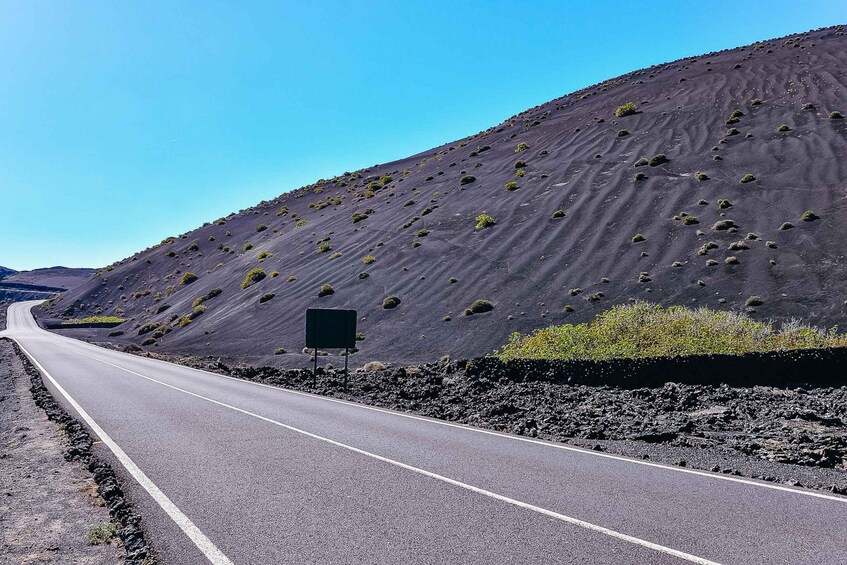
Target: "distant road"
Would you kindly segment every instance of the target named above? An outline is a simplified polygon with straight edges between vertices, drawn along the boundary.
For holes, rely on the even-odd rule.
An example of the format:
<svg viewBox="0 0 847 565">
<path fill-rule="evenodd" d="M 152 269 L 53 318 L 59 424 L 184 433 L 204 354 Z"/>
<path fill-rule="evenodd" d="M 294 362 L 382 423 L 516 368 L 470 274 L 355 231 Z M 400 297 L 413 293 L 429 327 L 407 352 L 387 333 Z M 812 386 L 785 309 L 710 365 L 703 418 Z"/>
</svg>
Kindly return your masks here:
<svg viewBox="0 0 847 565">
<path fill-rule="evenodd" d="M 667 466 L 518 437 L 262 385 L 108 350 L 41 330 L 31 318 L 29 302 L 10 306 L 5 336 L 15 339 L 46 375 L 45 382 L 62 403 L 76 412 L 104 442 L 96 447 L 121 474 L 163 563 L 269 564 L 284 563 L 612 563 L 847 564 L 847 498 L 734 477 Z"/>
</svg>

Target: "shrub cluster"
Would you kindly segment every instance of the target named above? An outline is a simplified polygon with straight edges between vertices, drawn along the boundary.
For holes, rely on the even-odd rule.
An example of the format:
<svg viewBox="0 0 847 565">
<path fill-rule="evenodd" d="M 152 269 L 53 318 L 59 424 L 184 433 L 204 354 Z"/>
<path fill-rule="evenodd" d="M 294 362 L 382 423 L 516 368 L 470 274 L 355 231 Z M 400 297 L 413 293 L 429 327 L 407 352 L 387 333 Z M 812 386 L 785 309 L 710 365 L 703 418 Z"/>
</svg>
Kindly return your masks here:
<svg viewBox="0 0 847 565">
<path fill-rule="evenodd" d="M 702 354 L 741 354 L 751 352 L 782 351 L 796 349 L 847 346 L 847 335 L 807 326 L 795 321 L 786 323 L 777 331 L 771 324 L 756 321 L 741 313 L 713 310 L 706 308 L 694 310 L 680 306 L 665 308 L 659 305 L 639 301 L 635 303 L 617 306 L 601 314 L 589 323 L 543 328 L 528 335 L 512 334 L 509 341 L 498 354 L 501 359 L 570 359 L 603 360 L 618 358 L 642 358 Z"/>
</svg>

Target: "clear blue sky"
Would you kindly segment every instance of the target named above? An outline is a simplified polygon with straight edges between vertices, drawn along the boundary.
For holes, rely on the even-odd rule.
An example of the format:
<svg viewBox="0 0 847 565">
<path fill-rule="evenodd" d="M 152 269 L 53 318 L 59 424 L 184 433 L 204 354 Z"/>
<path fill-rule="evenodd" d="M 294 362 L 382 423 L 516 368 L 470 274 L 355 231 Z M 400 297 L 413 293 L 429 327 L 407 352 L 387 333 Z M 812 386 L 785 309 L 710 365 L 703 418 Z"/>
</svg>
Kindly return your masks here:
<svg viewBox="0 0 847 565">
<path fill-rule="evenodd" d="M 328 2 L 314 1 L 280 2 L 77 1 L 0 1 L 0 265 L 21 269 L 56 265 L 100 267 L 172 235 L 323 177 L 406 156 L 487 128 L 520 111 L 592 83 L 652 64 L 847 21 L 845 1 L 628 1 Z"/>
</svg>

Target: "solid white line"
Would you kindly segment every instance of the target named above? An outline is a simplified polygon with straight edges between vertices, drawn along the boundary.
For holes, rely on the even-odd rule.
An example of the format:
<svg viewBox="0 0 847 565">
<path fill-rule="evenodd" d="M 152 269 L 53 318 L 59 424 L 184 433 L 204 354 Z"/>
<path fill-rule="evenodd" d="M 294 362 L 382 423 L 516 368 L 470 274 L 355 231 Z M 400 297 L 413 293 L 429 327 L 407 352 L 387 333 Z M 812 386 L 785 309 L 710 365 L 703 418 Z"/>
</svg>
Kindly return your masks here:
<svg viewBox="0 0 847 565">
<path fill-rule="evenodd" d="M 37 330 L 52 337 L 70 341 L 76 346 L 93 349 L 99 353 L 106 352 L 128 357 L 142 359 L 212 376 L 307 397 L 326 402 L 331 402 L 353 407 L 463 430 L 542 446 L 597 457 L 679 473 L 751 486 L 842 503 L 847 503 L 847 497 L 810 490 L 803 490 L 786 486 L 693 469 L 673 466 L 606 453 L 589 450 L 564 444 L 507 434 L 499 432 L 382 408 L 267 384 L 237 378 L 160 359 L 136 356 L 105 348 L 76 339 L 46 331 L 36 326 Z"/>
<path fill-rule="evenodd" d="M 19 341 L 15 340 L 30 360 L 51 383 L 83 419 L 94 432 L 111 451 L 127 471 L 150 495 L 155 501 L 172 519 L 213 565 L 232 565 L 230 559 L 216 547 L 212 541 L 186 516 L 132 460 L 117 444 L 65 390 Z"/>
<path fill-rule="evenodd" d="M 497 500 L 577 526 L 694 563 L 702 565 L 720 565 L 719 563 L 607 528 L 521 501 L 435 473 L 322 436 L 301 429 L 249 411 L 181 388 L 115 364 L 83 353 L 71 352 L 115 368 L 188 395 L 280 427 L 325 443 L 383 462 Z"/>
</svg>

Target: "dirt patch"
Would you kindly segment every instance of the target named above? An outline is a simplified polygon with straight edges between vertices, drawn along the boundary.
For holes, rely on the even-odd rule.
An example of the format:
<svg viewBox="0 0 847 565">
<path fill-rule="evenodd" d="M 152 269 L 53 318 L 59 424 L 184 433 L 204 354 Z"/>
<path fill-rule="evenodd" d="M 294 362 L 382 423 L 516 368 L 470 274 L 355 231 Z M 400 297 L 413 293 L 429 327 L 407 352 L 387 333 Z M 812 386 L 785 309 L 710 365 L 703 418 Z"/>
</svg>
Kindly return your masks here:
<svg viewBox="0 0 847 565">
<path fill-rule="evenodd" d="M 59 406 L 42 383 L 40 374 L 12 342 L 0 339 L 0 387 L 3 451 L 0 457 L 2 476 L 0 518 L 4 525 L 1 536 L 4 554 L 14 555 L 19 563 L 51 562 L 153 564 L 153 557 L 140 526 L 140 519 L 125 499 L 120 485 L 111 467 L 99 461 L 91 452 L 93 441 L 86 429 Z"/>
<path fill-rule="evenodd" d="M 124 551 L 113 541 L 98 545 L 88 545 L 86 537 L 90 527 L 111 522 L 109 513 L 90 472 L 79 465 L 65 461 L 62 455 L 67 446 L 66 439 L 57 425 L 48 421 L 43 411 L 35 405 L 29 391 L 30 382 L 9 341 L 0 340 L 0 553 L 5 563 L 59 563 L 100 564 L 123 562 Z"/>
<path fill-rule="evenodd" d="M 609 451 L 676 464 L 847 494 L 847 388 L 792 388 L 689 385 L 669 382 L 659 387 L 627 388 L 580 385 L 546 381 L 522 381 L 466 371 L 462 363 L 440 362 L 414 367 L 389 367 L 383 370 L 350 372 L 347 391 L 343 387 L 343 371 L 322 368 L 315 383 L 310 371 L 246 366 L 229 366 L 213 359 L 141 353 L 230 376 L 526 436 L 571 443 L 598 450 Z"/>
</svg>

